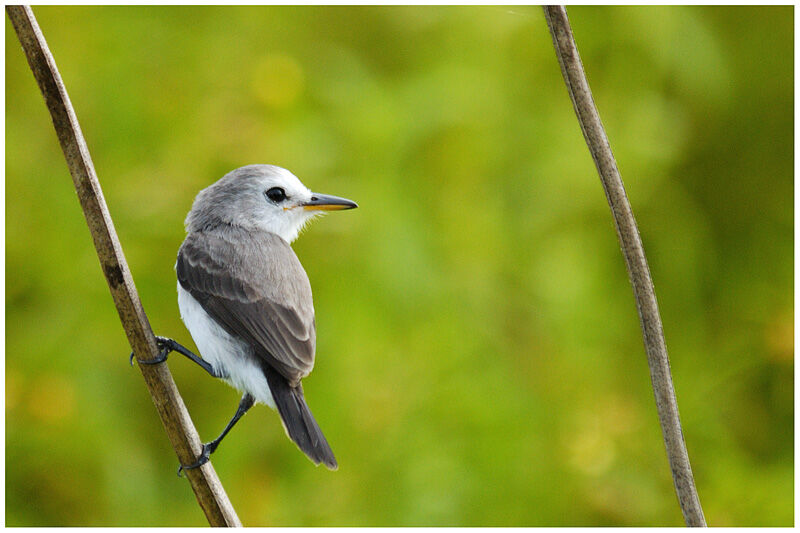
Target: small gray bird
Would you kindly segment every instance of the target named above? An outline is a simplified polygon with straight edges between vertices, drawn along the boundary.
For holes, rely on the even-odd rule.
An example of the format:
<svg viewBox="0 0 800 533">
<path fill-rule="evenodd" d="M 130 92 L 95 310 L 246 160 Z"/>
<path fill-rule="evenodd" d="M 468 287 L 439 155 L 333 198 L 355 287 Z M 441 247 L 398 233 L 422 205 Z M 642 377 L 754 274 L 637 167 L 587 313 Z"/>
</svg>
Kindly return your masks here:
<svg viewBox="0 0 800 533">
<path fill-rule="evenodd" d="M 316 464 L 322 463 L 334 471 L 338 466 L 334 455 L 305 401 L 301 381 L 313 369 L 316 343 L 315 320 L 311 289 L 307 275 L 290 245 L 309 220 L 327 211 L 356 208 L 357 204 L 347 199 L 310 192 L 290 171 L 271 165 L 251 165 L 234 170 L 198 194 L 185 222 L 188 235 L 180 248 L 176 264 L 178 299 L 181 316 L 202 355 L 202 359 L 171 339 L 158 338 L 163 356 L 149 363 L 163 362 L 170 351 L 175 350 L 196 362 L 213 376 L 222 379 L 244 393 L 236 414 L 218 438 L 204 445 L 202 454 L 193 465 L 183 465 L 182 469 L 195 468 L 205 463 L 227 433 L 256 401 L 277 409 L 287 435 Z"/>
</svg>

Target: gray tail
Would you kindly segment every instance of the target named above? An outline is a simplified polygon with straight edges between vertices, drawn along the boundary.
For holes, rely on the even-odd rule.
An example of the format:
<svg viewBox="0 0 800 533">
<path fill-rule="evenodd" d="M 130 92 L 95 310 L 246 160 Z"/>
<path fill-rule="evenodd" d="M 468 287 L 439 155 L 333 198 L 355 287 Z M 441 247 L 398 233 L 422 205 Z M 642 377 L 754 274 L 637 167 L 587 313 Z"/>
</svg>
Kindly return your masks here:
<svg viewBox="0 0 800 533">
<path fill-rule="evenodd" d="M 321 463 L 331 470 L 338 470 L 338 464 L 332 451 L 320 428 L 309 409 L 305 401 L 301 385 L 291 387 L 285 378 L 270 368 L 266 373 L 269 386 L 279 414 L 289 438 L 317 465 Z"/>
</svg>

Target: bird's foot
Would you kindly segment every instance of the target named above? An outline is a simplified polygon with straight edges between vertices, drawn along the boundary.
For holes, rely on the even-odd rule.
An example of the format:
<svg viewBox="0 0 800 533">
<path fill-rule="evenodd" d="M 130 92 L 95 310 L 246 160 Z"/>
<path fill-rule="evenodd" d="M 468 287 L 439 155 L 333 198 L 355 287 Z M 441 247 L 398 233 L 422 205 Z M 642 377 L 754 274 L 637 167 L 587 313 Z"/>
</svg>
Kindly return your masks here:
<svg viewBox="0 0 800 533">
<path fill-rule="evenodd" d="M 145 361 L 136 359 L 139 364 L 151 365 L 161 363 L 167 360 L 169 353 L 177 349 L 180 345 L 172 339 L 160 336 L 156 336 L 157 346 L 161 349 L 158 357 L 154 359 Z M 130 355 L 130 363 L 132 367 L 135 356 L 133 350 Z"/>
<path fill-rule="evenodd" d="M 190 465 L 180 465 L 177 472 L 178 477 L 182 477 L 182 472 L 185 470 L 189 470 L 197 468 L 203 465 L 209 461 L 210 455 L 216 448 L 216 442 L 209 443 L 203 444 L 202 450 L 200 455 L 196 461 Z"/>
</svg>

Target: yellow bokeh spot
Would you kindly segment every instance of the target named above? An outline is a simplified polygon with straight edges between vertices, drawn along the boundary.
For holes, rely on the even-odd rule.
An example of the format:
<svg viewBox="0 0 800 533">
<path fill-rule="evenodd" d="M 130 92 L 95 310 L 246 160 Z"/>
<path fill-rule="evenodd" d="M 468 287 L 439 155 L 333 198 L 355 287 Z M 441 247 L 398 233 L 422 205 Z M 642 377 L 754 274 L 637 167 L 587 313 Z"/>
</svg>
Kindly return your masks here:
<svg viewBox="0 0 800 533">
<path fill-rule="evenodd" d="M 616 456 L 616 445 L 608 427 L 597 413 L 589 411 L 578 414 L 576 420 L 579 424 L 568 437 L 565 448 L 568 455 L 568 460 L 572 467 L 586 475 L 597 476 L 603 475 L 611 468 Z"/>
<path fill-rule="evenodd" d="M 42 376 L 35 380 L 31 386 L 28 403 L 28 410 L 33 417 L 44 422 L 53 423 L 70 417 L 74 413 L 75 399 L 75 392 L 73 383 L 61 376 Z"/>
<path fill-rule="evenodd" d="M 297 99 L 304 89 L 305 79 L 303 69 L 296 59 L 286 54 L 280 53 L 273 53 L 265 56 L 255 64 L 253 71 L 252 89 L 256 97 L 270 108 L 281 109 L 290 107 Z"/>
<path fill-rule="evenodd" d="M 594 428 L 576 433 L 569 446 L 569 458 L 572 466 L 585 474 L 597 476 L 606 473 L 612 465 L 616 455 L 614 442 L 607 434 Z"/>
<path fill-rule="evenodd" d="M 764 332 L 766 347 L 766 357 L 776 362 L 783 363 L 791 363 L 794 358 L 794 318 L 792 310 L 775 313 L 772 319 L 768 322 Z"/>
</svg>

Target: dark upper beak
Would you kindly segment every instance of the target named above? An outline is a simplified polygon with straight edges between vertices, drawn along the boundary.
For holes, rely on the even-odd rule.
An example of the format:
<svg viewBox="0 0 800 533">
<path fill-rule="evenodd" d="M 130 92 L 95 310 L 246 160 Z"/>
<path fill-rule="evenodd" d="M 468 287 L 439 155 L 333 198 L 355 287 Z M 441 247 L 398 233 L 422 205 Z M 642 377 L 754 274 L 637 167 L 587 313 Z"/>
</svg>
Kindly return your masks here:
<svg viewBox="0 0 800 533">
<path fill-rule="evenodd" d="M 300 205 L 306 210 L 323 210 L 327 211 L 351 209 L 358 207 L 356 203 L 350 200 L 336 196 L 313 193 L 311 199 Z"/>
</svg>

